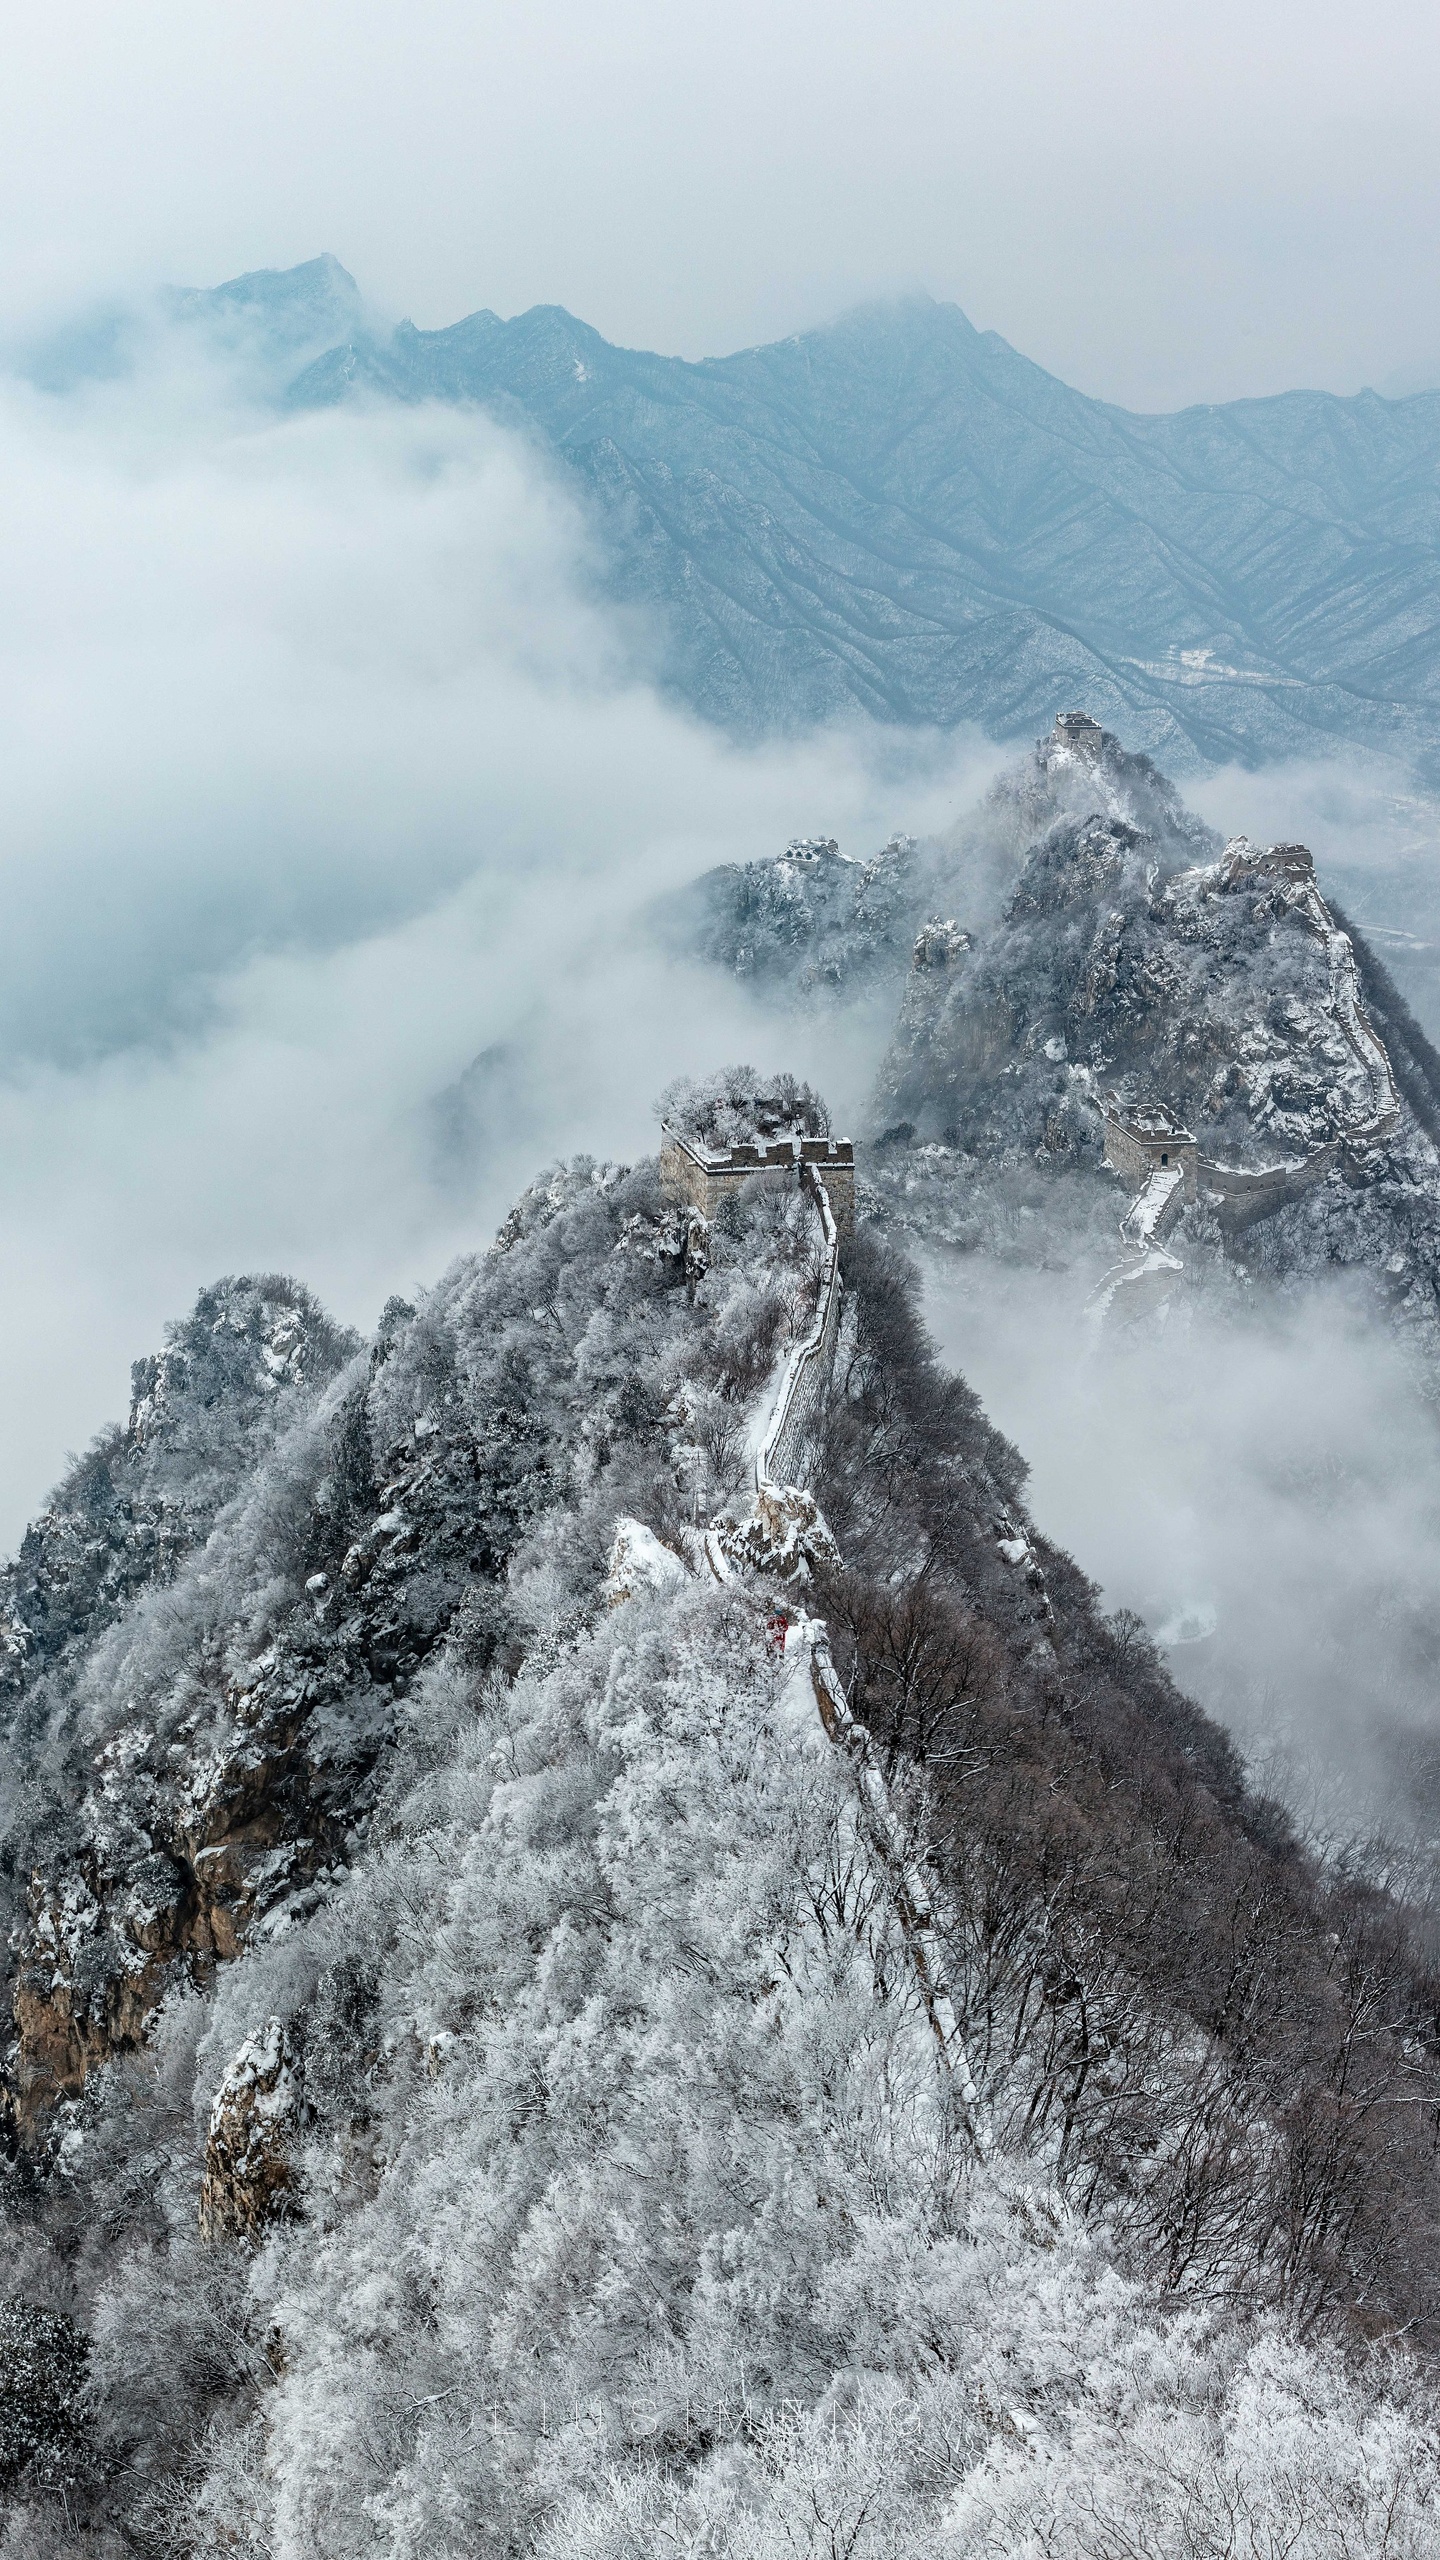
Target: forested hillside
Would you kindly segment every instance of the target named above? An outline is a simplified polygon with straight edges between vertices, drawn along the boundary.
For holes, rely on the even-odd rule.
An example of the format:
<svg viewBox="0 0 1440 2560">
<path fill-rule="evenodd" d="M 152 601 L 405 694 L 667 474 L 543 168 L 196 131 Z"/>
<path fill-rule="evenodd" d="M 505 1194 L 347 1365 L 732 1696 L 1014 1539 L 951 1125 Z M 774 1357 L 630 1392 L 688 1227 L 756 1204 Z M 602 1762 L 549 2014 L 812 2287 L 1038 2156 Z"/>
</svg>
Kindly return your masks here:
<svg viewBox="0 0 1440 2560">
<path fill-rule="evenodd" d="M 922 2554 L 1427 2551 L 1435 2519 L 1437 1984 L 1420 1913 L 1312 1859 L 1130 1619 L 1112 1619 L 1023 1507 L 1024 1464 L 928 1349 L 907 1264 L 873 1229 L 845 1248 L 839 1351 L 783 1550 L 754 1511 L 757 1438 L 828 1265 L 809 1194 L 754 1186 L 707 1222 L 663 1195 L 654 1162 L 548 1174 L 496 1239 L 356 1350 L 279 1283 L 225 1283 L 138 1376 L 130 1429 L 80 1464 L 13 1582 L 5 1860 L 14 1917 L 1 2456 L 12 2552 L 370 2554 Z"/>
</svg>

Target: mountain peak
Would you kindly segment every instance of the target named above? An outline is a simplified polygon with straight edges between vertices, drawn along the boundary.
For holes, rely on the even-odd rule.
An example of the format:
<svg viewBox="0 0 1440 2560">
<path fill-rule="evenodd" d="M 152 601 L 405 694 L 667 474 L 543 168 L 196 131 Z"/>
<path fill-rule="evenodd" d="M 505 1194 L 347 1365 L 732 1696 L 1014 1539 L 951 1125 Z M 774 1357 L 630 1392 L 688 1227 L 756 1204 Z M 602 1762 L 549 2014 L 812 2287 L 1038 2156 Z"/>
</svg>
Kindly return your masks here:
<svg viewBox="0 0 1440 2560">
<path fill-rule="evenodd" d="M 801 728 L 848 714 L 943 727 L 971 720 L 996 737 L 1030 737 L 1073 702 L 1174 769 L 1312 753 L 1316 732 L 1440 767 L 1439 642 L 1422 610 L 1435 576 L 1440 402 L 1341 401 L 1310 393 L 1140 418 L 1076 392 L 949 303 L 915 294 L 861 304 L 827 325 L 700 363 L 614 346 L 559 305 L 359 343 L 353 318 L 336 319 L 330 351 L 290 385 L 295 407 L 353 396 L 464 401 L 524 415 L 581 483 L 609 553 L 615 592 L 654 609 L 668 637 L 667 679 L 693 706 L 731 731 Z M 1253 532 L 1279 508 L 1288 527 L 1283 557 Z M 1313 592 L 1315 608 L 1292 630 L 1284 596 Z"/>
<path fill-rule="evenodd" d="M 365 305 L 356 281 L 330 252 L 287 269 L 261 269 L 243 273 L 212 288 L 174 288 L 164 301 L 172 317 L 221 331 L 224 335 L 257 335 L 276 356 L 293 355 L 332 341 L 337 334 L 354 328 L 363 321 Z"/>
</svg>

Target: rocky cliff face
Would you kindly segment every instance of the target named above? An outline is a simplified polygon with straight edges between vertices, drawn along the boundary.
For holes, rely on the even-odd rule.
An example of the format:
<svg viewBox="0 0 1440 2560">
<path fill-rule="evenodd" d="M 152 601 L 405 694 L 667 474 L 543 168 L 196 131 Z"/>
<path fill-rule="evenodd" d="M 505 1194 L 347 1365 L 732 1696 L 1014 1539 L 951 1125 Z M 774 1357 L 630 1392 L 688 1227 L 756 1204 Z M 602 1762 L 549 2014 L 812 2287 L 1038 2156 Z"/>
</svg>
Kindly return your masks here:
<svg viewBox="0 0 1440 2560">
<path fill-rule="evenodd" d="M 1055 821 L 1030 852 L 998 925 L 968 948 L 919 949 L 879 1106 L 911 1120 L 922 1137 L 1078 1152 L 1102 1091 L 1113 1091 L 1120 1111 L 1162 1101 L 1188 1125 L 1213 1165 L 1304 1174 L 1327 1149 L 1363 1169 L 1399 1131 L 1400 1097 L 1383 1043 L 1368 1019 L 1352 941 L 1337 925 L 1317 890 L 1311 856 L 1301 847 L 1256 848 L 1237 838 L 1215 860 L 1174 870 L 1158 838 L 1119 817 L 1094 815 Z"/>
<path fill-rule="evenodd" d="M 220 2083 L 210 2108 L 199 2202 L 199 2227 L 208 2240 L 256 2239 L 290 2201 L 293 2154 L 301 2128 L 301 2108 L 293 2059 L 282 2022 L 274 2017 L 241 2045 Z"/>
<path fill-rule="evenodd" d="M 288 1421 L 359 1347 L 355 1337 L 334 1326 L 301 1285 L 272 1276 L 222 1282 L 203 1292 L 190 1318 L 172 1328 L 163 1351 L 134 1365 L 129 1423 L 102 1435 L 67 1476 L 24 1540 L 17 1559 L 0 1568 L 0 1694 L 12 1710 L 78 1646 L 89 1644 L 142 1589 L 170 1582 L 181 1563 L 204 1540 L 224 1504 Z"/>
<path fill-rule="evenodd" d="M 517 1471 L 500 1432 L 489 1452 L 488 1501 L 466 1515 L 463 1559 L 444 1520 L 457 1462 L 432 1424 L 375 1453 L 366 1398 L 392 1347 L 387 1328 L 366 1356 L 288 1283 L 239 1281 L 208 1291 L 159 1356 L 136 1364 L 131 1420 L 84 1459 L 26 1540 L 8 1581 L 11 1774 L 23 1773 L 10 1831 L 12 1889 L 21 1899 L 8 2099 L 22 2128 L 82 2089 L 93 2065 L 134 2046 L 177 1970 L 202 1984 L 264 1917 L 278 1925 L 316 1903 L 346 1873 L 346 1843 L 367 1808 L 366 1782 L 391 1725 L 394 1700 L 479 1567 L 509 1533 L 504 1487 Z M 416 1511 L 436 1531 L 422 1562 L 416 1553 Z M 256 1610 L 240 1637 L 231 1612 Z"/>
<path fill-rule="evenodd" d="M 1023 1170 L 1067 1175 L 1050 1202 L 1052 1243 L 1068 1232 L 1073 1250 L 1110 1229 L 1104 1123 L 1160 1107 L 1185 1126 L 1198 1147 L 1198 1198 L 1181 1223 L 1202 1253 L 1281 1281 L 1343 1270 L 1359 1276 L 1396 1316 L 1433 1378 L 1440 1379 L 1440 1061 L 1363 939 L 1326 900 L 1305 847 L 1219 843 L 1187 818 L 1149 769 L 1085 723 L 1065 722 L 1009 787 L 1012 808 L 1042 821 L 998 916 L 971 937 L 920 937 L 875 1101 L 880 1195 L 919 1233 L 961 1240 L 990 1193 Z M 1049 816 L 1058 760 L 1069 806 Z"/>
<path fill-rule="evenodd" d="M 165 1749 L 136 1720 L 134 1699 L 104 1690 L 110 1669 L 123 1685 L 128 1647 L 115 1632 L 128 1613 L 160 1630 L 180 1584 L 248 1484 L 355 1356 L 357 1340 L 332 1324 L 301 1287 L 274 1277 L 223 1282 L 208 1290 L 158 1354 L 135 1364 L 128 1425 L 101 1438 L 68 1476 L 4 1575 L 6 1713 L 11 1794 L 9 1886 L 16 1900 L 13 2055 L 6 2096 L 21 2124 L 82 2087 L 92 2064 L 134 2044 L 179 1962 L 200 1970 L 236 1949 L 255 1904 L 295 1864 L 324 1864 L 319 1843 L 281 1847 L 313 1771 L 299 1776 L 301 1713 L 271 1661 L 248 1686 L 221 1678 L 231 1711 L 224 1742 L 213 1728 L 195 1749 L 196 1720 L 181 1718 Z"/>
<path fill-rule="evenodd" d="M 1037 838 L 1062 817 L 1101 814 L 1146 831 L 1177 861 L 1201 861 L 1220 851 L 1220 838 L 1185 809 L 1174 787 L 1145 756 L 1131 755 L 1085 714 L 1066 714 L 1024 763 L 1002 773 L 983 800 L 944 837 L 924 842 L 898 834 L 870 860 L 855 860 L 832 837 L 797 839 L 778 856 L 718 868 L 666 903 L 654 919 L 666 939 L 782 1006 L 897 1005 L 919 939 L 934 956 L 936 933 L 959 933 L 962 925 L 935 912 L 940 901 L 960 897 L 967 927 L 991 920 L 1011 894 L 1018 869 Z"/>
<path fill-rule="evenodd" d="M 1304 846 L 1225 841 L 1190 812 L 1164 776 L 1084 714 L 1068 714 L 947 838 L 914 857 L 890 910 L 889 939 L 914 924 L 903 978 L 875 940 L 838 965 L 835 919 L 821 900 L 796 894 L 794 855 L 740 874 L 713 874 L 691 920 L 692 947 L 730 970 L 750 964 L 737 916 L 785 920 L 754 937 L 765 963 L 756 978 L 783 1001 L 802 1000 L 823 979 L 838 1003 L 878 990 L 896 1003 L 895 1031 L 872 1097 L 869 1170 L 875 1207 L 922 1240 L 953 1246 L 1000 1240 L 1006 1253 L 1102 1263 L 1126 1205 L 1105 1162 L 1105 1119 L 1167 1110 L 1196 1143 L 1200 1180 L 1182 1223 L 1197 1262 L 1283 1281 L 1347 1270 L 1387 1305 L 1435 1378 L 1440 1378 L 1440 1060 L 1369 944 L 1328 897 Z"/>
</svg>

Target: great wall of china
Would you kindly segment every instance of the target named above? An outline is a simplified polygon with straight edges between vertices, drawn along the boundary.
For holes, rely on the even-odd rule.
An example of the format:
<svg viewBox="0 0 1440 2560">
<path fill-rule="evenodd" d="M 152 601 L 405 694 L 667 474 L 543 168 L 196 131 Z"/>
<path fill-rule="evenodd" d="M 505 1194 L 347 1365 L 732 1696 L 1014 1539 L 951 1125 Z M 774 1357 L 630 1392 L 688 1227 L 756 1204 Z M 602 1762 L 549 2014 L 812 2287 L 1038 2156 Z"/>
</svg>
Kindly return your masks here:
<svg viewBox="0 0 1440 2560">
<path fill-rule="evenodd" d="M 855 1784 L 859 1829 L 886 1885 L 952 2107 L 978 2153 L 988 2156 L 993 2140 L 949 1991 L 942 1947 L 914 1836 L 902 1818 L 867 1728 L 854 1717 L 832 1655 L 825 1622 L 802 1605 L 810 1570 L 807 1553 L 838 1562 L 831 1536 L 810 1488 L 825 1409 L 831 1390 L 843 1305 L 840 1244 L 854 1220 L 854 1151 L 851 1142 L 795 1138 L 764 1147 L 703 1148 L 667 1128 L 660 1164 L 670 1193 L 709 1216 L 697 1192 L 713 1205 L 760 1174 L 798 1181 L 817 1209 L 824 1249 L 815 1308 L 803 1335 L 786 1356 L 756 1421 L 752 1466 L 753 1506 L 745 1518 L 729 1507 L 704 1532 L 704 1563 L 718 1581 L 729 1584 L 745 1573 L 785 1594 L 761 1603 L 795 1682 L 809 1689 L 827 1738 L 847 1763 Z M 1027 1538 L 1016 1536 L 1008 1516 L 1000 1522 L 999 1551 L 1007 1563 L 1036 1569 Z"/>
<path fill-rule="evenodd" d="M 1194 1136 L 1162 1101 L 1126 1108 L 1113 1093 L 1102 1101 L 1105 1163 L 1140 1185 L 1119 1222 L 1123 1257 L 1105 1273 L 1088 1301 L 1088 1312 L 1099 1321 L 1109 1313 L 1119 1292 L 1148 1281 L 1163 1294 L 1184 1265 L 1162 1243 L 1184 1206 L 1203 1195 L 1213 1200 L 1233 1231 L 1307 1192 L 1345 1158 L 1384 1142 L 1399 1125 L 1400 1099 L 1387 1051 L 1365 1015 L 1351 938 L 1335 926 L 1315 883 L 1312 857 L 1303 846 L 1279 846 L 1260 852 L 1239 839 L 1227 848 L 1220 867 L 1226 881 L 1262 874 L 1275 883 L 1287 906 L 1320 938 L 1326 953 L 1332 1014 L 1370 1086 L 1369 1118 L 1301 1157 L 1253 1167 L 1232 1166 L 1202 1153 Z"/>
<path fill-rule="evenodd" d="M 703 1565 L 720 1583 L 754 1580 L 773 1637 L 814 1699 L 825 1734 L 847 1763 L 855 1783 L 859 1828 L 886 1884 L 952 2104 L 978 2153 L 988 2153 L 992 2139 L 946 1978 L 945 1960 L 914 1833 L 899 1811 L 867 1728 L 854 1717 L 832 1655 L 825 1622 L 802 1605 L 812 1557 L 839 1563 L 811 1486 L 842 1321 L 841 1241 L 855 1226 L 854 1144 L 805 1134 L 717 1148 L 666 1126 L 660 1166 L 669 1194 L 709 1221 L 724 1201 L 757 1179 L 798 1183 L 814 1202 L 824 1246 L 815 1308 L 804 1333 L 789 1351 L 755 1420 L 751 1504 L 744 1514 L 727 1505 L 699 1542 Z M 1090 1312 L 1102 1320 L 1119 1291 L 1151 1277 L 1167 1290 L 1183 1267 L 1162 1240 L 1184 1207 L 1205 1192 L 1244 1222 L 1315 1184 L 1346 1153 L 1379 1143 L 1396 1128 L 1400 1105 L 1388 1055 L 1364 1015 L 1350 938 L 1334 926 L 1314 884 L 1309 855 L 1288 847 L 1257 856 L 1233 847 L 1226 858 L 1261 865 L 1281 879 L 1286 897 L 1326 944 L 1333 1012 L 1369 1081 L 1372 1107 L 1367 1121 L 1298 1159 L 1257 1167 L 1232 1167 L 1202 1154 L 1194 1136 L 1163 1103 L 1125 1109 L 1112 1094 L 1103 1104 L 1105 1162 L 1138 1185 L 1119 1223 L 1124 1254 L 1091 1296 Z M 1029 1537 L 1006 1516 L 997 1523 L 997 1551 L 1008 1566 L 1027 1575 L 1047 1616 L 1051 1605 Z M 621 1523 L 615 1555 L 625 1537 L 657 1544 L 639 1523 Z M 612 1563 L 612 1586 L 622 1595 L 626 1585 Z M 672 1555 L 663 1570 L 685 1570 Z"/>
<path fill-rule="evenodd" d="M 853 1233 L 855 1206 L 855 1163 L 853 1141 L 798 1133 L 769 1141 L 740 1142 L 729 1146 L 710 1145 L 668 1123 L 663 1126 L 660 1160 L 662 1180 L 673 1197 L 686 1199 L 709 1221 L 724 1200 L 758 1177 L 787 1182 L 811 1167 L 823 1185 L 839 1235 Z"/>
</svg>

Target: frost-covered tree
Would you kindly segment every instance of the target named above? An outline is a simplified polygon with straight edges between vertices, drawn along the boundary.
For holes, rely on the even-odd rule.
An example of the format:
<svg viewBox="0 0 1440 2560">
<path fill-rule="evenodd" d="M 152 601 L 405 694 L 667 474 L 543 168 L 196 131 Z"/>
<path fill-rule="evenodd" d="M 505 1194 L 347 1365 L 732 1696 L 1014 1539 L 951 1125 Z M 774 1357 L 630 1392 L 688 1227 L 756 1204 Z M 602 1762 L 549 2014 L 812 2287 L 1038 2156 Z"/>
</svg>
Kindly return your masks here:
<svg viewBox="0 0 1440 2560">
<path fill-rule="evenodd" d="M 788 1073 L 768 1077 L 742 1064 L 716 1071 L 704 1079 L 680 1079 L 667 1088 L 655 1107 L 662 1120 L 690 1137 L 721 1149 L 742 1143 L 768 1142 L 793 1136 L 827 1136 L 830 1128 L 829 1115 L 818 1093 Z"/>
<path fill-rule="evenodd" d="M 17 2459 L 9 2486 L 12 2547 L 337 2560 L 602 2560 L 658 2552 L 887 2560 L 924 2553 L 1420 2555 L 1434 2531 L 1437 2061 L 1426 1947 L 1396 1902 L 1317 1870 L 1131 1621 L 1113 1619 L 1026 1515 L 1023 1464 L 928 1350 L 905 1265 L 871 1233 L 847 1246 L 844 1320 L 814 1485 L 833 1534 L 786 1580 L 757 1534 L 735 1565 L 706 1527 L 754 1499 L 753 1449 L 780 1365 L 811 1325 L 819 1265 L 815 1212 L 798 1190 L 729 1203 L 702 1244 L 655 1174 L 579 1163 L 527 1192 L 499 1237 L 302 1394 L 235 1477 L 202 1542 L 22 1685 L 10 1857 L 27 1917 L 15 1952 L 14 2168 L 4 2190 L 13 2297 L 85 2375 L 50 2392 L 80 2450 L 63 2478 Z"/>
</svg>

